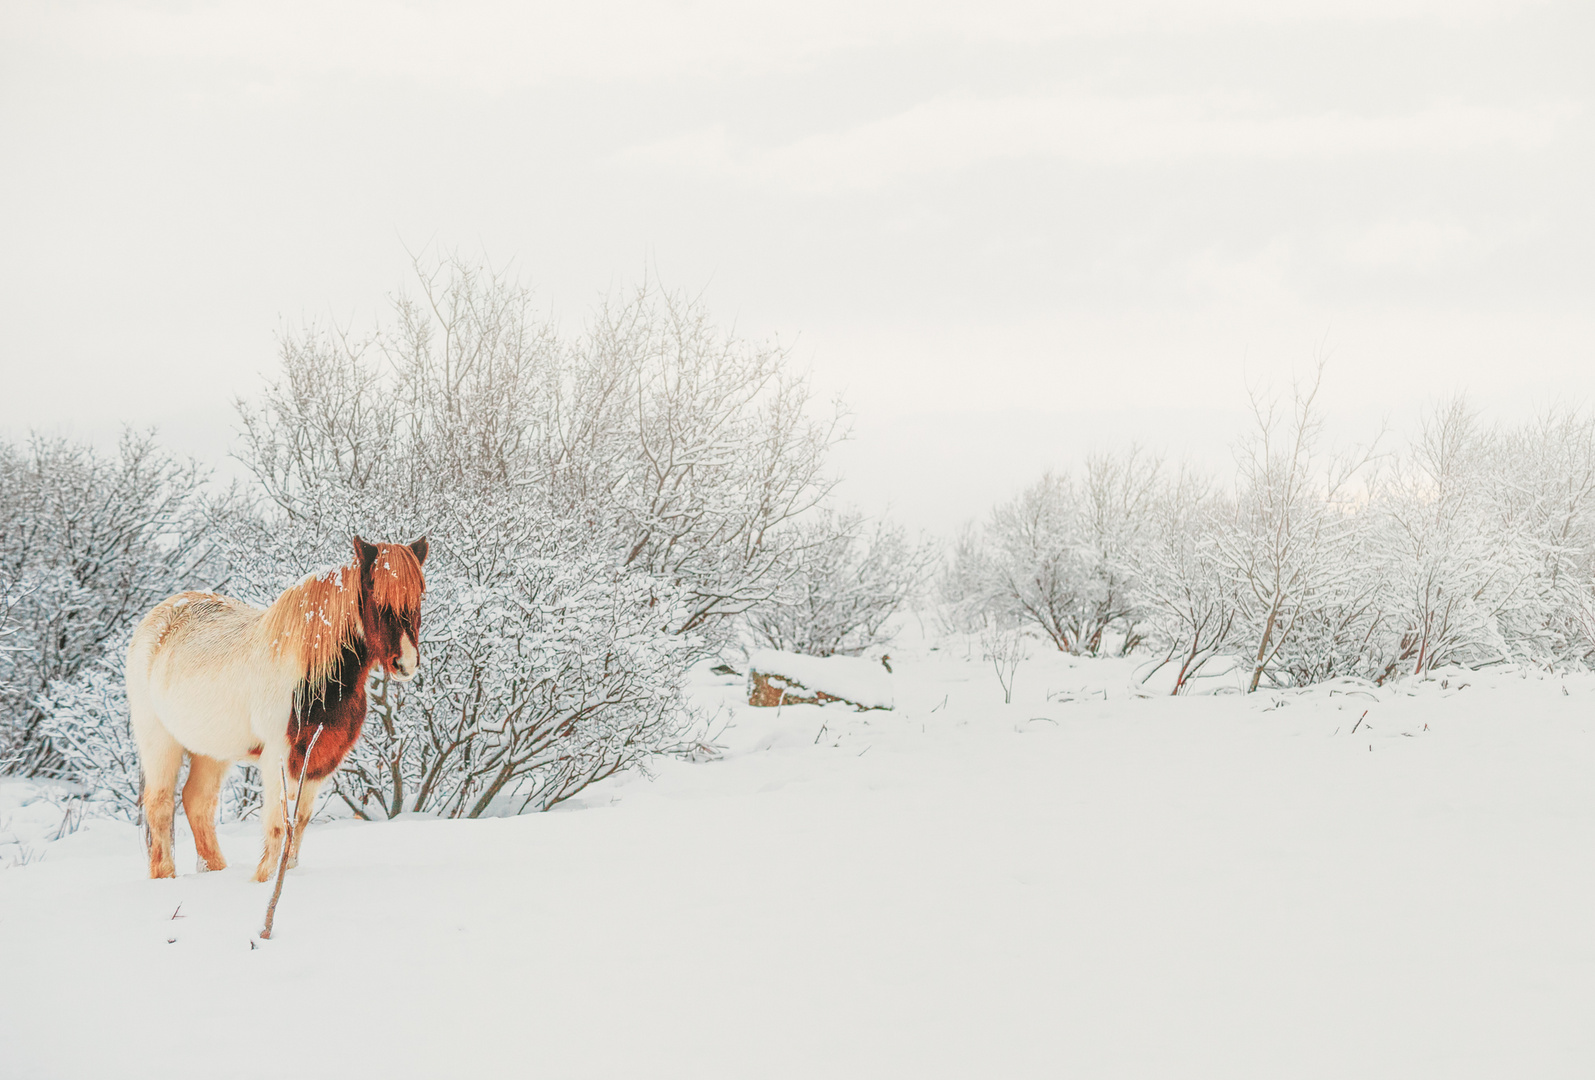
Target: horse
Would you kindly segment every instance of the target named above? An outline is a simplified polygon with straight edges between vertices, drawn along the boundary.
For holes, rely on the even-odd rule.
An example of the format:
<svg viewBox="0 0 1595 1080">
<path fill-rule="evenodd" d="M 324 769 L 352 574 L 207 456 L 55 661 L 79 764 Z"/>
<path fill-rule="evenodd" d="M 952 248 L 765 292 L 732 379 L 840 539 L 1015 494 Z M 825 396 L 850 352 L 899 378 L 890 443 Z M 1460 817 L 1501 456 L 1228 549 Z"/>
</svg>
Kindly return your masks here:
<svg viewBox="0 0 1595 1080">
<path fill-rule="evenodd" d="M 263 852 L 253 880 L 266 882 L 279 862 L 286 828 L 284 774 L 303 779 L 288 865 L 293 867 L 318 789 L 340 764 L 361 732 L 367 708 L 366 685 L 373 667 L 380 663 L 391 678 L 408 682 L 419 668 L 419 629 L 428 541 L 423 537 L 410 544 L 370 544 L 355 535 L 353 563 L 307 576 L 264 610 L 216 593 L 183 592 L 156 605 L 138 625 L 127 651 L 126 692 L 143 780 L 141 797 L 150 878 L 176 877 L 173 855 L 174 791 L 185 751 L 191 760 L 182 803 L 195 840 L 198 873 L 226 868 L 215 832 L 219 786 L 232 763 L 246 758 L 258 764 L 262 781 Z"/>
</svg>

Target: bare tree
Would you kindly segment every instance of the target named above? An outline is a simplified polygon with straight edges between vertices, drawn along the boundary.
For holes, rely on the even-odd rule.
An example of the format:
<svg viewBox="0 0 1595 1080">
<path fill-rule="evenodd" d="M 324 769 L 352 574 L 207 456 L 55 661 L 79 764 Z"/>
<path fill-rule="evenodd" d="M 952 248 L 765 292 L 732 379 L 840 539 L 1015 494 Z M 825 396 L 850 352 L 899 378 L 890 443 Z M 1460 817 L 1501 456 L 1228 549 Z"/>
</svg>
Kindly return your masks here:
<svg viewBox="0 0 1595 1080">
<path fill-rule="evenodd" d="M 283 372 L 256 406 L 241 402 L 245 461 L 278 507 L 288 513 L 323 489 L 418 488 L 444 476 L 457 483 L 530 488 L 571 516 L 602 524 L 619 535 L 625 562 L 680 585 L 690 600 L 677 614 L 676 632 L 723 631 L 725 620 L 777 595 L 798 566 L 796 533 L 786 527 L 819 505 L 835 484 L 824 466 L 828 448 L 847 433 L 841 404 L 817 411 L 805 377 L 793 371 L 785 347 L 753 343 L 718 328 L 698 302 L 645 284 L 622 299 L 604 302 L 581 335 L 567 336 L 535 309 L 531 293 L 507 275 L 457 260 L 416 266 L 416 293 L 395 298 L 393 321 L 365 340 L 314 326 L 283 338 Z"/>
<path fill-rule="evenodd" d="M 1172 483 L 1158 495 L 1147 534 L 1137 553 L 1136 599 L 1148 630 L 1148 643 L 1163 656 L 1142 673 L 1143 682 L 1173 664 L 1172 695 L 1183 694 L 1209 663 L 1233 652 L 1238 643 L 1235 634 L 1241 604 L 1236 583 L 1221 553 L 1220 534 L 1235 520 L 1231 500 L 1214 493 L 1207 479 L 1183 469 Z"/>
<path fill-rule="evenodd" d="M 992 664 L 1004 696 L 1004 704 L 1011 704 L 1017 670 L 1021 663 L 1029 658 L 1027 644 L 1023 629 L 1015 625 L 1002 626 L 994 623 L 981 632 L 982 659 Z"/>
<path fill-rule="evenodd" d="M 1292 661 L 1287 649 L 1315 616 L 1328 615 L 1322 627 L 1332 648 L 1362 632 L 1358 625 L 1375 611 L 1378 580 L 1363 549 L 1352 483 L 1372 460 L 1372 449 L 1357 449 L 1337 455 L 1322 451 L 1323 417 L 1317 403 L 1324 369 L 1320 362 L 1309 383 L 1296 385 L 1289 406 L 1255 393 L 1250 397 L 1255 428 L 1236 448 L 1240 484 L 1233 528 L 1219 532 L 1217 551 L 1240 586 L 1236 630 L 1246 645 L 1251 674 L 1246 689 L 1256 691 L 1264 675 Z"/>
<path fill-rule="evenodd" d="M 1382 537 L 1389 587 L 1383 603 L 1395 640 L 1387 646 L 1378 680 L 1400 673 L 1418 674 L 1470 654 L 1502 655 L 1505 648 L 1496 631 L 1494 615 L 1531 569 L 1509 556 L 1518 547 L 1505 536 L 1498 517 L 1490 512 L 1492 453 L 1473 413 L 1459 397 L 1442 406 L 1423 422 L 1420 436 L 1377 486 L 1375 505 L 1383 523 Z"/>
<path fill-rule="evenodd" d="M 1134 593 L 1135 555 L 1149 522 L 1161 475 L 1161 461 L 1134 447 L 1121 454 L 1095 454 L 1087 459 L 1081 482 L 1066 474 L 1047 472 L 1039 481 L 993 511 L 982 536 L 961 538 L 942 590 L 958 592 L 960 611 L 981 610 L 1035 625 L 1063 652 L 1097 655 L 1109 630 L 1116 627 L 1124 634 L 1119 649 L 1125 653 L 1136 646 Z"/>
<path fill-rule="evenodd" d="M 747 624 L 754 637 L 768 647 L 819 656 L 856 655 L 890 641 L 888 621 L 920 592 L 937 555 L 930 541 L 911 542 L 904 528 L 881 519 L 869 525 L 856 509 L 837 513 L 824 509 L 797 525 L 799 569 L 780 596 L 749 611 Z"/>
<path fill-rule="evenodd" d="M 1093 581 L 1088 593 L 1092 606 L 1081 627 L 1082 651 L 1094 655 L 1100 650 L 1104 633 L 1113 625 L 1122 628 L 1121 655 L 1131 652 L 1140 641 L 1134 629 L 1139 615 L 1135 601 L 1136 553 L 1145 544 L 1155 502 L 1162 488 L 1162 461 L 1134 445 L 1122 454 L 1093 454 L 1086 458 L 1082 491 L 1083 542 L 1088 558 L 1088 569 Z"/>
</svg>

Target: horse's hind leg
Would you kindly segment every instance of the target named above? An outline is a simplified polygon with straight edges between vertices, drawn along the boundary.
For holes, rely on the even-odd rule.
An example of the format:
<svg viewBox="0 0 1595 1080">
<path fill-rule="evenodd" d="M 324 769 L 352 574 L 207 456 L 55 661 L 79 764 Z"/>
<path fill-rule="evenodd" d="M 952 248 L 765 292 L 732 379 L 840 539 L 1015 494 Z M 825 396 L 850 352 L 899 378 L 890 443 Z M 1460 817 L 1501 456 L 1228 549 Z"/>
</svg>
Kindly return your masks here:
<svg viewBox="0 0 1595 1080">
<path fill-rule="evenodd" d="M 150 878 L 176 877 L 173 855 L 174 791 L 183 756 L 182 747 L 157 722 L 152 724 L 135 724 L 143 782 L 142 800 Z"/>
<path fill-rule="evenodd" d="M 218 842 L 215 829 L 219 787 L 231 763 L 192 753 L 187 780 L 183 788 L 183 807 L 194 838 L 197 855 L 197 872 L 203 872 L 224 869 L 227 864 Z"/>
<path fill-rule="evenodd" d="M 295 826 L 293 831 L 288 863 L 289 868 L 297 867 L 299 852 L 304 834 L 313 813 L 315 799 L 324 780 L 313 780 L 307 778 L 298 799 L 295 814 Z"/>
</svg>

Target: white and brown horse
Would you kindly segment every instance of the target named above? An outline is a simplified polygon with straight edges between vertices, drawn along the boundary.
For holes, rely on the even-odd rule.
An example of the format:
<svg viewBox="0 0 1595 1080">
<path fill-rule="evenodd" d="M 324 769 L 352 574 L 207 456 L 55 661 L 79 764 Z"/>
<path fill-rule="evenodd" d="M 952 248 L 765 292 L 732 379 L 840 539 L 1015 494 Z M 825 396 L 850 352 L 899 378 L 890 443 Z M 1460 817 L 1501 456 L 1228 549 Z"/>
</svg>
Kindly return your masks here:
<svg viewBox="0 0 1595 1080">
<path fill-rule="evenodd" d="M 217 594 L 188 592 L 167 599 L 143 618 L 130 643 L 126 668 L 127 694 L 143 777 L 143 807 L 151 878 L 175 877 L 173 854 L 174 790 L 185 750 L 191 757 L 182 803 L 194 836 L 200 872 L 226 867 L 215 833 L 218 790 L 229 765 L 244 758 L 258 762 L 262 781 L 264 849 L 254 880 L 263 882 L 275 871 L 285 832 L 283 774 L 305 778 L 288 865 L 293 865 L 318 787 L 337 768 L 361 731 L 366 711 L 366 683 L 373 666 L 380 663 L 393 678 L 406 681 L 416 673 L 426 538 L 407 545 L 369 544 L 355 536 L 353 564 L 308 577 L 283 593 L 266 611 Z"/>
</svg>

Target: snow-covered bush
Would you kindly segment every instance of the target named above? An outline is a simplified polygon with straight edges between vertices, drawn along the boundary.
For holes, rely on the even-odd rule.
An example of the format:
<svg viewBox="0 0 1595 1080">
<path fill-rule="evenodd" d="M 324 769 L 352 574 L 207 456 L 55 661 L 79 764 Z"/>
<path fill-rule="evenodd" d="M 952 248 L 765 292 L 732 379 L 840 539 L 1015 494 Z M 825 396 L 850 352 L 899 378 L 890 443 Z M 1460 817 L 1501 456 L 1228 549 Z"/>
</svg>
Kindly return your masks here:
<svg viewBox="0 0 1595 1080">
<path fill-rule="evenodd" d="M 201 472 L 159 450 L 150 437 L 126 433 L 116 454 L 102 454 L 85 445 L 38 437 L 21 446 L 0 440 L 0 609 L 0 770 L 68 777 L 67 749 L 46 734 L 46 711 L 39 699 L 57 680 L 69 679 L 94 662 L 154 604 L 178 589 L 202 584 L 216 569 L 207 562 L 206 508 L 200 497 Z"/>
<path fill-rule="evenodd" d="M 392 321 L 364 341 L 312 327 L 285 340 L 283 377 L 260 407 L 244 409 L 245 454 L 271 497 L 285 510 L 279 492 L 393 484 L 391 461 L 403 461 L 404 483 L 467 476 L 488 483 L 534 489 L 556 514 L 602 527 L 617 538 L 625 564 L 676 584 L 685 599 L 671 630 L 722 633 L 735 616 L 778 594 L 797 568 L 802 538 L 787 526 L 818 505 L 834 484 L 825 470 L 826 451 L 843 433 L 840 403 L 816 414 L 806 378 L 792 372 L 784 347 L 750 342 L 718 329 L 694 301 L 647 286 L 600 308 L 580 334 L 568 335 L 534 309 L 530 292 L 502 275 L 454 261 L 418 270 L 416 295 L 397 298 Z"/>
<path fill-rule="evenodd" d="M 677 746 L 688 719 L 681 692 L 685 670 L 726 628 L 726 619 L 776 595 L 800 568 L 801 534 L 789 527 L 830 489 L 821 467 L 836 421 L 810 419 L 806 384 L 786 371 L 784 353 L 720 333 L 692 304 L 647 290 L 600 311 L 585 333 L 570 339 L 534 316 L 526 290 L 476 268 L 451 264 L 420 275 L 419 296 L 396 301 L 394 322 L 364 344 L 311 328 L 284 341 L 282 375 L 257 406 L 244 406 L 244 459 L 267 497 L 258 514 L 237 514 L 225 532 L 237 590 L 262 603 L 317 562 L 345 559 L 349 533 L 388 538 L 430 535 L 420 676 L 401 687 L 376 676 L 366 733 L 337 781 L 339 793 L 362 815 L 423 809 L 458 816 L 554 805 L 589 783 Z"/>
<path fill-rule="evenodd" d="M 936 580 L 937 613 L 943 630 L 957 634 L 977 634 L 987 625 L 996 606 L 991 565 L 980 531 L 971 520 L 963 524 L 957 531 L 949 548 L 947 560 Z"/>
<path fill-rule="evenodd" d="M 801 520 L 835 484 L 825 469 L 826 452 L 841 435 L 846 413 L 838 401 L 817 416 L 806 379 L 791 372 L 784 346 L 750 343 L 718 330 L 695 302 L 646 287 L 600 310 L 585 334 L 566 352 L 554 386 L 557 424 L 542 441 L 545 467 L 574 506 L 603 508 L 625 539 L 627 563 L 679 584 L 686 600 L 673 630 L 720 632 L 738 615 L 777 595 L 798 568 L 803 538 L 783 525 Z"/>
<path fill-rule="evenodd" d="M 1514 538 L 1522 562 L 1533 562 L 1534 574 L 1516 598 L 1502 605 L 1497 620 L 1515 655 L 1587 660 L 1595 646 L 1586 614 L 1595 591 L 1595 415 L 1553 405 L 1526 424 L 1493 434 L 1494 457 L 1499 466 L 1492 490 L 1502 535 Z"/>
<path fill-rule="evenodd" d="M 1298 386 L 1289 404 L 1253 395 L 1251 404 L 1255 425 L 1236 447 L 1239 472 L 1231 522 L 1216 533 L 1217 556 L 1234 585 L 1236 607 L 1233 631 L 1240 651 L 1253 664 L 1247 690 L 1256 690 L 1266 676 L 1271 685 L 1301 685 L 1360 669 L 1379 609 L 1381 574 L 1368 542 L 1369 516 L 1355 484 L 1372 459 L 1368 449 L 1330 455 L 1322 448 L 1323 416 L 1317 404 L 1322 365 L 1309 385 Z"/>
<path fill-rule="evenodd" d="M 750 610 L 746 622 L 756 641 L 769 648 L 820 657 L 835 655 L 856 656 L 891 640 L 887 621 L 918 594 L 936 558 L 935 548 L 927 541 L 911 542 L 904 527 L 882 520 L 869 525 L 858 511 L 834 512 L 817 511 L 794 527 L 799 542 L 797 570 L 778 596 Z"/>
<path fill-rule="evenodd" d="M 978 540 L 971 532 L 960 537 L 941 591 L 959 628 L 970 630 L 992 618 L 1035 625 L 1060 651 L 1094 655 L 1102 649 L 1106 633 L 1115 626 L 1122 634 L 1121 649 L 1134 648 L 1137 613 L 1133 602 L 1135 554 L 1148 525 L 1161 473 L 1161 463 L 1134 448 L 1123 455 L 1094 455 L 1087 460 L 1082 479 L 1050 472 L 1013 499 L 996 507 Z"/>
<path fill-rule="evenodd" d="M 1463 403 L 1456 399 L 1425 420 L 1419 436 L 1381 480 L 1375 501 L 1387 586 L 1383 600 L 1384 628 L 1380 675 L 1419 674 L 1433 666 L 1500 658 L 1509 650 L 1496 618 L 1534 573 L 1520 536 L 1511 534 L 1492 510 L 1495 460 L 1489 441 Z"/>
<path fill-rule="evenodd" d="M 1049 473 L 1012 500 L 995 508 L 987 528 L 993 600 L 1041 629 L 1061 651 L 1082 652 L 1087 620 L 1096 605 L 1091 592 L 1092 580 L 1081 548 L 1077 492 L 1069 476 Z"/>
<path fill-rule="evenodd" d="M 1139 643 L 1136 625 L 1139 614 L 1135 596 L 1137 582 L 1136 555 L 1148 541 L 1154 505 L 1165 483 L 1162 461 L 1133 446 L 1123 454 L 1090 454 L 1085 462 L 1082 490 L 1083 542 L 1095 584 L 1093 590 L 1096 602 L 1081 632 L 1086 652 L 1094 654 L 1100 650 L 1104 633 L 1112 626 L 1122 631 L 1120 653 L 1130 653 Z"/>
<path fill-rule="evenodd" d="M 70 678 L 55 681 L 39 699 L 41 737 L 47 740 L 61 760 L 60 775 L 80 785 L 86 799 L 104 804 L 129 819 L 137 817 L 141 784 L 136 745 L 129 724 L 123 667 L 129 631 L 112 640 L 102 655 Z"/>
<path fill-rule="evenodd" d="M 981 632 L 980 639 L 983 661 L 991 663 L 1004 694 L 1004 704 L 1011 704 L 1017 669 L 1029 656 L 1025 629 L 1016 625 L 1004 626 L 994 622 Z"/>
<path fill-rule="evenodd" d="M 1386 582 L 1378 677 L 1418 673 L 1447 664 L 1473 665 L 1509 659 L 1537 662 L 1580 659 L 1592 648 L 1587 622 L 1595 543 L 1595 420 L 1554 408 L 1521 428 L 1485 429 L 1461 398 L 1440 405 L 1423 421 L 1419 434 L 1379 482 L 1373 503 Z"/>
<path fill-rule="evenodd" d="M 1156 498 L 1143 543 L 1135 554 L 1137 572 L 1136 598 L 1148 647 L 1156 659 L 1140 672 L 1144 683 L 1159 673 L 1172 694 L 1180 694 L 1216 660 L 1224 664 L 1237 647 L 1236 624 L 1240 603 L 1236 584 L 1221 553 L 1220 538 L 1235 519 L 1231 500 L 1215 492 L 1201 477 L 1184 471 Z"/>
<path fill-rule="evenodd" d="M 398 506 L 381 492 L 354 493 L 319 516 L 241 524 L 230 534 L 240 595 L 262 604 L 315 564 L 345 559 L 349 533 L 430 537 L 419 674 L 407 684 L 374 674 L 365 731 L 335 779 L 336 793 L 363 817 L 385 817 L 416 810 L 453 816 L 547 808 L 598 780 L 677 747 L 692 720 L 681 695 L 682 673 L 700 647 L 693 637 L 666 631 L 682 604 L 668 584 L 620 562 L 612 537 L 551 514 L 546 503 L 514 491 L 426 491 Z"/>
</svg>

